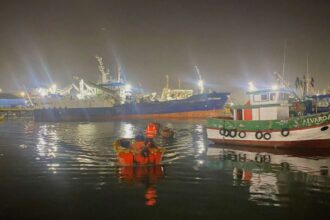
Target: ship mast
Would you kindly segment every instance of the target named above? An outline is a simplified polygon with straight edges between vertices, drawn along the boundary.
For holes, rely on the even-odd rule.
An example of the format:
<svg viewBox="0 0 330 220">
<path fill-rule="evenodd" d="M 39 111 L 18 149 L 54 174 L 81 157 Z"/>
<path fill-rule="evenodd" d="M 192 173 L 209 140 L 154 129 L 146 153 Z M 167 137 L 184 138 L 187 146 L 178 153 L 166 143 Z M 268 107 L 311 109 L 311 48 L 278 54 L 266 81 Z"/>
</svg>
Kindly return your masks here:
<svg viewBox="0 0 330 220">
<path fill-rule="evenodd" d="M 166 75 L 166 89 L 169 89 L 169 75 Z"/>
<path fill-rule="evenodd" d="M 282 73 L 282 77 L 284 81 L 285 75 L 285 69 L 286 59 L 286 55 L 287 41 L 285 41 L 284 49 L 283 54 L 283 60 Z"/>
<path fill-rule="evenodd" d="M 290 86 L 288 82 L 284 80 L 283 75 L 280 74 L 276 72 L 274 72 L 274 75 L 276 79 L 281 85 L 281 87 L 285 88 L 291 91 L 294 96 L 299 100 L 301 100 L 299 96 L 297 94 Z"/>
<path fill-rule="evenodd" d="M 101 73 L 101 83 L 104 84 L 108 83 L 109 80 L 109 76 L 110 74 L 108 69 L 106 72 L 105 67 L 103 62 L 103 58 L 97 55 L 94 57 L 96 58 L 99 65 L 98 64 L 98 68 Z"/>
</svg>

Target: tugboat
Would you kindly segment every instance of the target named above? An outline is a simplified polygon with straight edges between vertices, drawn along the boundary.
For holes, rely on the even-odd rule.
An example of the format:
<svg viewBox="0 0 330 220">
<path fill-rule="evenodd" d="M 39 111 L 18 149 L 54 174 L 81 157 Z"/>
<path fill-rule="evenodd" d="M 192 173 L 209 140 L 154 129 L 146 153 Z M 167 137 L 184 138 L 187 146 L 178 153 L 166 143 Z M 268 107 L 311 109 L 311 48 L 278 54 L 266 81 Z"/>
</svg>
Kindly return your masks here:
<svg viewBox="0 0 330 220">
<path fill-rule="evenodd" d="M 162 158 L 165 151 L 165 148 L 157 146 L 151 146 L 145 143 L 144 138 L 126 139 L 120 139 L 114 142 L 114 150 L 115 150 L 119 165 L 125 166 L 140 165 L 157 165 L 161 164 Z"/>
<path fill-rule="evenodd" d="M 293 117 L 292 105 L 289 101 L 292 94 L 291 90 L 283 88 L 279 89 L 275 87 L 271 89 L 258 90 L 253 86 L 249 86 L 253 88 L 248 92 L 249 100 L 245 105 L 240 105 L 232 106 L 233 114 L 233 119 L 212 118 L 208 119 L 207 126 L 207 131 L 208 139 L 216 143 L 254 146 L 271 147 L 281 147 L 298 148 L 303 147 L 326 148 L 330 148 L 330 112 L 301 116 Z"/>
</svg>

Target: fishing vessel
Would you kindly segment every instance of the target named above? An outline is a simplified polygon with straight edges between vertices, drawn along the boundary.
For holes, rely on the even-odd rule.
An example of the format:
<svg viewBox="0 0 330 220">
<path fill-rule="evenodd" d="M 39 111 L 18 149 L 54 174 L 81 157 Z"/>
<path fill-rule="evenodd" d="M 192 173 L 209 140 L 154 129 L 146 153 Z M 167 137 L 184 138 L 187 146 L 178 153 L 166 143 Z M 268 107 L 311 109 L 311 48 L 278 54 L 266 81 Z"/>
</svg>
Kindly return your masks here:
<svg viewBox="0 0 330 220">
<path fill-rule="evenodd" d="M 99 121 L 119 119 L 150 118 L 200 118 L 226 116 L 229 113 L 224 110 L 230 93 L 226 92 L 214 92 L 208 93 L 204 92 L 203 80 L 200 77 L 199 84 L 200 91 L 195 95 L 193 90 L 181 89 L 173 89 L 169 88 L 169 81 L 167 76 L 167 83 L 159 98 L 156 93 L 144 94 L 135 90 L 127 83 L 122 78 L 121 70 L 119 69 L 117 78 L 111 78 L 109 73 L 103 65 L 102 58 L 97 57 L 101 74 L 101 79 L 99 83 L 95 83 L 79 79 L 79 85 L 73 84 L 64 89 L 59 90 L 54 86 L 48 89 L 38 90 L 42 97 L 34 100 L 34 117 L 36 121 Z"/>
<path fill-rule="evenodd" d="M 233 120 L 217 118 L 209 118 L 207 124 L 207 134 L 209 139 L 217 143 L 228 144 L 256 146 L 269 147 L 289 147 L 293 148 L 306 147 L 312 147 L 325 148 L 330 147 L 330 112 L 301 116 L 293 116 L 292 103 L 289 102 L 292 91 L 284 88 L 275 88 L 258 90 L 254 87 L 247 93 L 249 96 L 249 101 L 244 105 L 240 105 L 232 106 L 233 114 Z"/>
</svg>

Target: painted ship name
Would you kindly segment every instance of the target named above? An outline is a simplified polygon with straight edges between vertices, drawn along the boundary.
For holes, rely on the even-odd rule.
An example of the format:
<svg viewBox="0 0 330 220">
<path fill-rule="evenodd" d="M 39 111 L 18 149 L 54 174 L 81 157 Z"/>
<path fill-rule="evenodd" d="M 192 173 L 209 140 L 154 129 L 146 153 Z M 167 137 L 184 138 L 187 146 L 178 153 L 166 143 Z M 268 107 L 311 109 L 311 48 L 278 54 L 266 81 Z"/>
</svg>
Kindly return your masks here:
<svg viewBox="0 0 330 220">
<path fill-rule="evenodd" d="M 303 120 L 303 125 L 308 126 L 317 125 L 325 123 L 330 121 L 330 113 L 329 115 L 319 116 L 315 117 L 307 118 Z"/>
</svg>

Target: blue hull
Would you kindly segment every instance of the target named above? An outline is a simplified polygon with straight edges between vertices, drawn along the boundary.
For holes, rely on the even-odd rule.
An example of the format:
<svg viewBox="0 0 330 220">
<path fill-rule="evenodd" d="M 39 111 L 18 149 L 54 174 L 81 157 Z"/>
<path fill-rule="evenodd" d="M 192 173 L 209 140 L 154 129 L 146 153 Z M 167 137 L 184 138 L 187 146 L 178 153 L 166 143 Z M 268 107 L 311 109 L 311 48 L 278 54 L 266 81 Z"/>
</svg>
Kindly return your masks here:
<svg viewBox="0 0 330 220">
<path fill-rule="evenodd" d="M 41 109 L 34 110 L 34 117 L 36 121 L 95 121 L 119 119 L 132 118 L 173 117 L 177 118 L 202 117 L 207 117 L 209 113 L 218 112 L 220 117 L 221 111 L 217 110 L 223 110 L 228 97 L 229 93 L 211 93 L 209 94 L 195 95 L 187 99 L 162 102 L 140 103 L 132 103 L 120 105 L 112 107 L 92 108 L 63 108 Z M 209 116 L 215 116 L 214 114 Z"/>
</svg>

